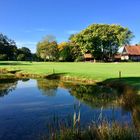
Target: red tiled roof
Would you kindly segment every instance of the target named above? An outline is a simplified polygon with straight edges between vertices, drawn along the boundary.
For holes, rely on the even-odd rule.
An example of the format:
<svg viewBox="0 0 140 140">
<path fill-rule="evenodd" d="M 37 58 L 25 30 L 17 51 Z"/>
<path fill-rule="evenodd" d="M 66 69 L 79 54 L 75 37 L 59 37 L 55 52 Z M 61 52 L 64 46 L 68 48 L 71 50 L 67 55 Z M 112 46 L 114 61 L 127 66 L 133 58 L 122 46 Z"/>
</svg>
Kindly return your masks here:
<svg viewBox="0 0 140 140">
<path fill-rule="evenodd" d="M 138 46 L 125 46 L 125 47 L 127 54 L 132 55 L 140 55 L 140 45 Z"/>
</svg>

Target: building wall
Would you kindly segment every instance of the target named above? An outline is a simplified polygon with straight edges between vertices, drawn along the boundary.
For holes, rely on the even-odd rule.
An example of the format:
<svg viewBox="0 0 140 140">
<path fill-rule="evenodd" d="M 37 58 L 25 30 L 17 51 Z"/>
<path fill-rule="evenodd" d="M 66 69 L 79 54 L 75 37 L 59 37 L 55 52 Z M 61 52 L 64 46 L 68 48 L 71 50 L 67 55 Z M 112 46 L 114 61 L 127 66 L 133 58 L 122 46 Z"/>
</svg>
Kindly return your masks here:
<svg viewBox="0 0 140 140">
<path fill-rule="evenodd" d="M 138 56 L 132 56 L 126 55 L 122 55 L 121 58 L 121 60 L 129 60 L 136 61 L 140 61 L 140 55 Z"/>
<path fill-rule="evenodd" d="M 124 55 L 124 57 L 122 54 L 121 59 L 122 60 L 129 60 L 129 56 L 128 55 Z"/>
<path fill-rule="evenodd" d="M 134 61 L 140 61 L 140 56 L 130 56 L 130 59 Z"/>
</svg>

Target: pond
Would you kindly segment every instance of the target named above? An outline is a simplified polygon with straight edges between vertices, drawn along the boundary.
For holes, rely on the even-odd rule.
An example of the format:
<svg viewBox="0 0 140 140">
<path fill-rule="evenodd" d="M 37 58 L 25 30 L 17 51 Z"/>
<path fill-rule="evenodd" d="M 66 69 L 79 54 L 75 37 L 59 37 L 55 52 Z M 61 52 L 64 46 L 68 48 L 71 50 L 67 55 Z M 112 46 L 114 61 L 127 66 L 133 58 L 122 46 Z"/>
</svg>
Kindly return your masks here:
<svg viewBox="0 0 140 140">
<path fill-rule="evenodd" d="M 60 119 L 61 122 L 65 122 L 68 120 L 72 120 L 74 112 L 78 114 L 80 111 L 80 118 L 81 126 L 86 127 L 92 122 L 100 123 L 100 119 L 103 119 L 110 123 L 114 121 L 124 125 L 126 124 L 131 125 L 137 124 L 137 127 L 139 127 L 140 121 L 139 117 L 140 111 L 138 102 L 138 98 L 136 94 L 131 95 L 130 90 L 125 96 L 110 87 L 102 85 L 94 85 L 78 84 L 74 82 L 65 82 L 57 80 L 53 80 L 39 79 L 35 80 L 31 79 L 23 79 L 21 80 L 17 79 L 9 79 L 5 80 L 1 80 L 0 83 L 0 140 L 32 140 L 30 139 L 38 140 L 42 136 L 48 133 L 49 125 L 53 123 L 54 118 Z"/>
</svg>

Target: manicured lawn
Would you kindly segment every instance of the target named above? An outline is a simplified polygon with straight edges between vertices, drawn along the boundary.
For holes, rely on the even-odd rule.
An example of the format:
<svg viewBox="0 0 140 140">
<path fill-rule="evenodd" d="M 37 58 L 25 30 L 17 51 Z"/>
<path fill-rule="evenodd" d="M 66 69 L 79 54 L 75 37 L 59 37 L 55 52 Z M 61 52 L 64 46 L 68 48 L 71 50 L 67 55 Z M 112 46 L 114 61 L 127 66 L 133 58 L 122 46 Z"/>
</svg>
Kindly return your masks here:
<svg viewBox="0 0 140 140">
<path fill-rule="evenodd" d="M 123 72 L 122 73 L 122 77 L 140 77 L 140 63 L 92 63 L 88 62 L 72 63 L 68 63 L 60 62 L 56 63 L 52 62 L 32 62 L 34 63 L 26 62 L 8 62 L 0 61 L 0 68 L 6 68 L 10 70 L 21 70 L 22 73 L 42 74 L 49 74 L 53 73 L 54 70 L 56 74 L 57 73 L 63 73 L 66 75 L 80 77 L 85 78 L 89 78 L 95 80 L 104 80 L 112 78 L 118 78 L 119 76 L 119 71 Z"/>
<path fill-rule="evenodd" d="M 72 63 L 64 62 L 56 62 L 58 63 L 52 62 L 32 62 L 34 63 L 28 62 L 10 62 L 0 61 L 0 68 L 6 68 L 9 70 L 21 70 L 18 72 L 24 73 L 37 74 L 46 75 L 54 73 L 52 72 L 64 74 L 66 76 L 81 78 L 94 80 L 97 81 L 98 81 L 119 80 L 119 71 L 121 71 L 122 75 L 122 81 L 131 85 L 137 88 L 139 91 L 140 93 L 140 63 L 99 63 L 83 62 L 75 63 L 77 62 Z"/>
</svg>

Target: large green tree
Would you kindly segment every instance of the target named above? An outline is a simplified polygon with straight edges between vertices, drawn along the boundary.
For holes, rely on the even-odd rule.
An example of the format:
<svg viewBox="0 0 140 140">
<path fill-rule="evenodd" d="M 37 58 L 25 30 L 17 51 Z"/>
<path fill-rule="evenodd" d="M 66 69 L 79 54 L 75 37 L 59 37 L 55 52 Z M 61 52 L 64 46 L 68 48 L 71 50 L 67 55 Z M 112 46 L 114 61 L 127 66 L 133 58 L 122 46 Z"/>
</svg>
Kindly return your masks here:
<svg viewBox="0 0 140 140">
<path fill-rule="evenodd" d="M 81 55 L 82 57 L 81 51 L 79 47 L 80 46 L 78 46 L 71 42 L 63 42 L 59 44 L 58 47 L 59 51 L 59 55 L 60 61 L 67 61 L 72 62 L 70 61 L 75 61 L 79 58 L 80 58 Z"/>
<path fill-rule="evenodd" d="M 127 28 L 125 28 L 119 25 L 111 24 L 112 25 L 106 24 L 94 24 L 92 25 L 91 25 L 79 33 L 71 37 L 70 40 L 76 44 L 80 47 L 83 54 L 87 52 L 89 52 L 93 55 L 95 59 L 99 59 L 106 60 L 106 61 L 113 58 L 113 57 L 117 52 L 119 48 L 120 47 L 129 43 L 133 36 L 132 32 Z"/>
<path fill-rule="evenodd" d="M 37 44 L 37 51 L 36 49 L 37 56 L 43 59 L 44 59 L 45 62 L 47 60 L 52 61 L 56 61 L 58 58 L 58 54 L 59 50 L 58 52 L 58 47 L 57 43 L 55 39 L 55 37 L 48 35 L 50 36 L 47 36 L 41 41 Z"/>
<path fill-rule="evenodd" d="M 32 60 L 32 55 L 30 49 L 26 47 L 21 47 L 23 48 L 19 48 L 18 51 L 17 60 L 22 61 Z"/>
<path fill-rule="evenodd" d="M 0 34 L 0 60 L 15 60 L 16 59 L 17 49 L 16 43 L 12 40 L 7 37 L 6 35 Z"/>
</svg>

